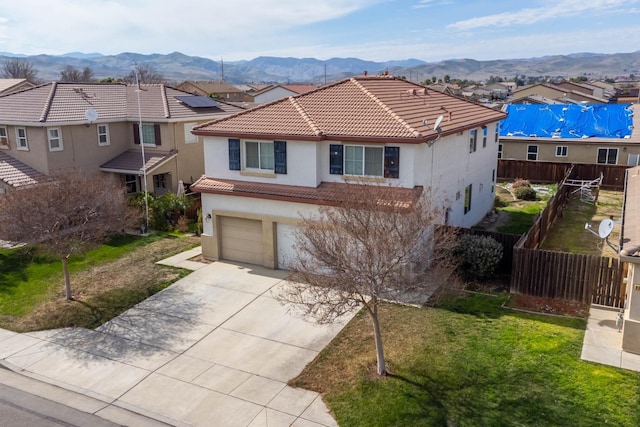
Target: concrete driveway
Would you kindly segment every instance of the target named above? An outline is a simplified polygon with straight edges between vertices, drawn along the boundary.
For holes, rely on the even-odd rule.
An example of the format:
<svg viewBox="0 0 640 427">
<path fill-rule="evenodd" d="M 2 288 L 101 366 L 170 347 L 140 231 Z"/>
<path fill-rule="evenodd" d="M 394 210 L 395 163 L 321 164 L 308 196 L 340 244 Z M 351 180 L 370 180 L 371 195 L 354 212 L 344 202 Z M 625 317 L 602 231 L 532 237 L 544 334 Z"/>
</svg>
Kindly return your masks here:
<svg viewBox="0 0 640 427">
<path fill-rule="evenodd" d="M 0 330 L 0 362 L 18 372 L 104 402 L 104 407 L 94 412 L 107 418 L 114 409 L 123 408 L 169 425 L 218 426 L 335 426 L 335 422 L 317 393 L 287 386 L 286 382 L 299 374 L 344 326 L 352 316 L 330 325 L 317 325 L 291 314 L 272 297 L 278 288 L 286 285 L 284 272 L 267 270 L 259 267 L 218 262 L 207 265 L 199 264 L 193 273 L 95 330 L 75 328 L 21 334 Z"/>
</svg>

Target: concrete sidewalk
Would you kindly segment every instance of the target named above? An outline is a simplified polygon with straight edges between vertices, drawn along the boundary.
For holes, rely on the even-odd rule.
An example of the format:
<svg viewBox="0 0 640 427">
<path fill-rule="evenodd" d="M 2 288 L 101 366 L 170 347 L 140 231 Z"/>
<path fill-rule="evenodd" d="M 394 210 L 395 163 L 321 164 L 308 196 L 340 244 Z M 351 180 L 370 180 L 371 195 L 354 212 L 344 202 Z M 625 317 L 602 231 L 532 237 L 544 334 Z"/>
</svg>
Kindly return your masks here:
<svg viewBox="0 0 640 427">
<path fill-rule="evenodd" d="M 318 325 L 294 316 L 273 297 L 280 287 L 286 286 L 285 272 L 221 262 L 199 265 L 196 271 L 95 330 L 75 328 L 21 334 L 0 330 L 0 363 L 28 376 L 86 396 L 105 405 L 98 411 L 88 411 L 112 420 L 108 414 L 124 409 L 170 425 L 183 426 L 336 426 L 318 393 L 286 386 L 287 381 L 298 375 L 346 324 L 354 313 L 331 325 Z M 174 258 L 175 265 L 189 261 L 190 255 Z"/>
<path fill-rule="evenodd" d="M 635 371 L 640 371 L 640 355 L 627 352 L 622 350 L 622 333 L 619 332 L 616 323 L 616 317 L 619 309 L 612 308 L 601 306 L 592 305 L 590 308 L 583 344 L 581 359 L 598 363 L 617 367 Z"/>
</svg>

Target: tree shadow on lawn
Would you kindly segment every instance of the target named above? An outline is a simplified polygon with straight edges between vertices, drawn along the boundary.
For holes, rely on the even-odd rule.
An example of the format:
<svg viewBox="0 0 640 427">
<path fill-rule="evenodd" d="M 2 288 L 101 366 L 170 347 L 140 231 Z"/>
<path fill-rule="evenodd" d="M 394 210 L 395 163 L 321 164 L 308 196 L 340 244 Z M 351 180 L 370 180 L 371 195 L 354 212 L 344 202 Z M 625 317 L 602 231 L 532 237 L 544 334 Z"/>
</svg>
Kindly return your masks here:
<svg viewBox="0 0 640 427">
<path fill-rule="evenodd" d="M 20 282 L 28 281 L 27 269 L 32 262 L 43 261 L 44 257 L 36 256 L 32 247 L 24 247 L 12 249 L 0 250 L 0 294 L 6 293 L 11 289 L 17 287 Z"/>
</svg>

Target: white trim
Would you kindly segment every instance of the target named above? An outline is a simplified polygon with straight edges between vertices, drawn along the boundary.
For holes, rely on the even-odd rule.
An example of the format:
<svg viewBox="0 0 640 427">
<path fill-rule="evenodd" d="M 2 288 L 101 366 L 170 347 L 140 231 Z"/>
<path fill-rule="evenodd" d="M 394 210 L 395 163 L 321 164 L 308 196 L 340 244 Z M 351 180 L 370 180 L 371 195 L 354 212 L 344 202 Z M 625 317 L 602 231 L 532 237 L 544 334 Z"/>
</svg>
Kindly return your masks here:
<svg viewBox="0 0 640 427">
<path fill-rule="evenodd" d="M 5 149 L 9 149 L 10 147 L 8 136 L 8 131 L 7 126 L 0 126 L 0 148 Z"/>
<path fill-rule="evenodd" d="M 198 135 L 196 135 L 191 132 L 194 127 L 198 125 L 198 123 L 196 122 L 187 122 L 189 123 L 184 123 L 184 128 L 185 144 L 193 144 L 198 143 Z"/>
<path fill-rule="evenodd" d="M 16 133 L 16 149 L 22 151 L 29 151 L 28 139 L 26 127 L 16 127 L 15 131 Z M 19 131 L 22 129 L 24 132 L 24 137 L 21 137 Z M 19 142 L 24 141 L 24 145 L 23 145 Z"/>
<path fill-rule="evenodd" d="M 54 127 L 47 128 L 48 147 L 50 152 L 63 151 L 64 149 L 61 128 Z M 57 147 L 52 146 L 52 141 L 57 141 Z M 51 132 L 55 132 L 56 134 L 54 137 Z"/>
<path fill-rule="evenodd" d="M 617 165 L 618 163 L 620 150 L 616 147 L 599 147 L 597 148 L 596 157 L 596 164 L 602 164 Z M 607 150 L 606 158 L 604 163 L 601 163 L 598 161 L 599 155 L 600 150 Z M 608 161 L 609 155 L 609 151 L 614 149 L 616 154 L 615 159 L 615 163 L 609 163 Z"/>
<path fill-rule="evenodd" d="M 558 157 L 568 157 L 568 146 L 564 145 L 557 145 L 556 147 L 556 151 L 555 156 Z M 558 154 L 558 150 L 560 149 L 564 149 L 560 151 L 564 151 L 564 154 Z"/>
<path fill-rule="evenodd" d="M 527 145 L 526 160 L 531 161 L 536 161 L 538 160 L 539 150 L 539 146 L 536 144 L 529 144 Z M 530 147 L 536 147 L 536 148 L 535 152 L 528 151 Z M 530 154 L 535 155 L 535 159 L 529 159 L 529 156 Z"/>
<path fill-rule="evenodd" d="M 384 170 L 385 148 L 384 146 L 374 145 L 345 144 L 344 144 L 343 163 L 343 175 L 349 177 L 347 176 L 364 177 L 369 177 L 384 178 Z M 347 173 L 346 169 L 347 159 L 347 147 L 362 147 L 362 174 L 353 174 Z M 380 165 L 380 175 L 366 175 L 366 149 L 368 148 L 377 149 L 381 150 L 382 155 Z"/>
<path fill-rule="evenodd" d="M 97 124 L 97 136 L 98 146 L 109 146 L 110 144 L 110 135 L 109 128 L 108 124 L 104 123 L 102 124 Z M 106 136 L 106 142 L 104 142 L 104 143 L 99 140 L 102 135 Z M 100 127 L 104 127 L 106 132 L 102 133 L 100 131 Z"/>
<path fill-rule="evenodd" d="M 254 172 L 275 171 L 275 145 L 273 141 L 260 141 L 244 140 L 241 146 L 241 159 L 243 168 L 241 170 L 249 172 Z M 261 165 L 261 144 L 270 144 L 272 148 L 272 155 L 273 168 L 262 168 Z M 258 150 L 258 167 L 251 167 L 247 166 L 247 143 L 253 143 L 257 144 Z"/>
</svg>

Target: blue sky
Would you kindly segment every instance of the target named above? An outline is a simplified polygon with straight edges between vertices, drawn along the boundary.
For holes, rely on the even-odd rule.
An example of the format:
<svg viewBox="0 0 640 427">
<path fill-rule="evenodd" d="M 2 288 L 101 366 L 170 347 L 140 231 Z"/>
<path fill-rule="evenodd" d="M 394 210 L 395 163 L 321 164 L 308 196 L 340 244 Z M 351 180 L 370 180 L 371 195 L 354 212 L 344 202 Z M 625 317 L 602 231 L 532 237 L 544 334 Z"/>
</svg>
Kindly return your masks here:
<svg viewBox="0 0 640 427">
<path fill-rule="evenodd" d="M 77 51 L 110 54 L 129 52 L 164 54 L 177 51 L 190 55 L 231 61 L 266 56 L 330 58 L 335 57 L 354 57 L 375 61 L 414 58 L 429 62 L 451 59 L 469 58 L 481 60 L 523 58 L 583 52 L 607 53 L 640 51 L 640 0 L 531 0 L 525 1 L 481 0 L 226 0 L 22 0 L 4 1 L 0 11 L 0 51 L 23 54 L 60 54 Z"/>
</svg>

